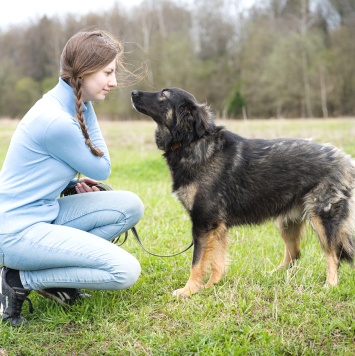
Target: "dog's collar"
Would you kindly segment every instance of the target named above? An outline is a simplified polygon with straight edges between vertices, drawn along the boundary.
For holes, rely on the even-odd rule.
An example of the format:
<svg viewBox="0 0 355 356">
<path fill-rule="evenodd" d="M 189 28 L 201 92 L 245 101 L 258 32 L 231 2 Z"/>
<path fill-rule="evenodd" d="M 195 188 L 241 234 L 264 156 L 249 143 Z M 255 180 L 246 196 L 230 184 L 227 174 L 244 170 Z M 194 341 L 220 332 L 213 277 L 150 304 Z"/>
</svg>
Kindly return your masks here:
<svg viewBox="0 0 355 356">
<path fill-rule="evenodd" d="M 174 151 L 178 149 L 182 146 L 181 143 L 173 143 L 170 147 L 171 150 Z"/>
</svg>

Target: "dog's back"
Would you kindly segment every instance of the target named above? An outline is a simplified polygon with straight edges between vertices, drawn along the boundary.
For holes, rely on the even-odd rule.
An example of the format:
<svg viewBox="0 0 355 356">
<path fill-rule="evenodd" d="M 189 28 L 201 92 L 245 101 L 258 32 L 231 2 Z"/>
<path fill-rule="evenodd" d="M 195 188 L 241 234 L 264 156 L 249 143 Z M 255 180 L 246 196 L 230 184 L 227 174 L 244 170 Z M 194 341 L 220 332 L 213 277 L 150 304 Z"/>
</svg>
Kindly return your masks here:
<svg viewBox="0 0 355 356">
<path fill-rule="evenodd" d="M 323 145 L 310 140 L 292 139 L 258 140 L 243 138 L 224 129 L 218 130 L 205 138 L 190 144 L 186 156 L 181 161 L 177 170 L 184 170 L 184 181 L 174 174 L 174 189 L 178 190 L 183 185 L 199 184 L 195 197 L 195 210 L 193 214 L 200 217 L 206 214 L 216 216 L 216 221 L 224 220 L 227 226 L 259 223 L 267 219 L 276 218 L 280 215 L 286 214 L 297 205 L 302 205 L 304 214 L 309 217 L 324 205 L 324 208 L 344 195 L 343 191 L 350 195 L 355 186 L 355 168 L 352 159 L 338 148 L 330 145 Z M 313 211 L 311 207 L 310 200 L 313 200 Z M 316 204 L 314 195 L 318 195 Z M 204 152 L 203 159 L 200 152 Z M 214 211 L 208 212 L 209 208 Z"/>
</svg>

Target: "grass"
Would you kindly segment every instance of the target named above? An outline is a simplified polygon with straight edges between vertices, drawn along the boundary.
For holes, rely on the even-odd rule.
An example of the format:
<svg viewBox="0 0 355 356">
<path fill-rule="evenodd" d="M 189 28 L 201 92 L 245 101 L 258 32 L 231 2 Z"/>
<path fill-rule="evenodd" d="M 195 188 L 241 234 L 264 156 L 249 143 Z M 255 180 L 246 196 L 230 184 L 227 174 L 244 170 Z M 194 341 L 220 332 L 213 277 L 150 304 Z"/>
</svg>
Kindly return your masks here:
<svg viewBox="0 0 355 356">
<path fill-rule="evenodd" d="M 140 248 L 131 234 L 123 247 L 138 258 L 142 266 L 142 276 L 131 289 L 116 292 L 106 291 L 90 291 L 92 298 L 67 310 L 32 292 L 31 298 L 35 308 L 34 314 L 29 314 L 25 303 L 23 312 L 29 321 L 28 325 L 17 329 L 0 323 L 0 355 L 243 355 L 353 355 L 355 351 L 355 281 L 353 268 L 345 263 L 340 270 L 340 283 L 337 288 L 325 289 L 325 259 L 318 240 L 309 227 L 302 241 L 302 258 L 290 269 L 271 273 L 283 257 L 283 244 L 274 225 L 271 221 L 261 226 L 233 228 L 230 232 L 230 266 L 223 280 L 214 288 L 202 291 L 187 300 L 172 297 L 171 292 L 187 283 L 193 250 L 172 258 L 158 258 L 149 255 Z M 154 142 L 154 123 L 145 122 L 102 122 L 102 128 L 110 148 L 113 170 L 108 183 L 116 189 L 127 189 L 136 192 L 145 203 L 145 213 L 137 228 L 144 245 L 154 253 L 170 254 L 186 247 L 191 242 L 190 221 L 182 206 L 172 197 L 169 171 Z M 355 122 L 350 119 L 331 120 L 288 120 L 224 121 L 224 126 L 246 137 L 312 137 L 320 141 L 334 143 L 355 157 Z M 0 131 L 0 163 L 4 158 L 7 146 L 17 122 L 2 121 Z"/>
</svg>

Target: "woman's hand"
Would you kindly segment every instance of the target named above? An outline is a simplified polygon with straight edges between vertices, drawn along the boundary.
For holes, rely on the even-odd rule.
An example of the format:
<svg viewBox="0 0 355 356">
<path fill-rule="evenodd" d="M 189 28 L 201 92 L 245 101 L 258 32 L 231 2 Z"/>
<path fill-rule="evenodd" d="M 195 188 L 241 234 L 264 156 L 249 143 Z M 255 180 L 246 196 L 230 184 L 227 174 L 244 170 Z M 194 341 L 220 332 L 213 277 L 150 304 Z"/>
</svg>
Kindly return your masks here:
<svg viewBox="0 0 355 356">
<path fill-rule="evenodd" d="M 90 178 L 79 178 L 75 186 L 76 191 L 78 194 L 83 193 L 100 191 L 97 187 L 93 186 L 89 186 L 93 184 L 95 184 L 94 185 L 99 183 L 99 182 Z"/>
</svg>

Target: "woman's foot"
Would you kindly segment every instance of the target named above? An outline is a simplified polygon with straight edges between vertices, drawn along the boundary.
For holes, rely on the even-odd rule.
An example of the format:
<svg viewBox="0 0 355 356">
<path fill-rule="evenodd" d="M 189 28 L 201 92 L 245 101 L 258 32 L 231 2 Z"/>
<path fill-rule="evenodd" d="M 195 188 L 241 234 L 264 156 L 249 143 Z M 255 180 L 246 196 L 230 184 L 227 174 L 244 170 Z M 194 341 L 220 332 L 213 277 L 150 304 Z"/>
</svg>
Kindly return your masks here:
<svg viewBox="0 0 355 356">
<path fill-rule="evenodd" d="M 11 286 L 6 278 L 8 273 L 14 270 L 4 267 L 0 267 L 0 316 L 3 322 L 9 322 L 13 326 L 19 326 L 28 323 L 26 319 L 20 315 L 22 310 L 23 302 L 26 300 L 29 304 L 29 309 L 32 314 L 33 312 L 33 307 L 31 301 L 27 297 L 31 291 L 26 289 L 15 286 Z"/>
<path fill-rule="evenodd" d="M 77 288 L 50 288 L 48 289 L 36 290 L 36 292 L 47 298 L 54 300 L 63 306 L 67 307 L 71 306 L 77 302 L 87 297 L 90 297 L 90 295 Z"/>
</svg>

